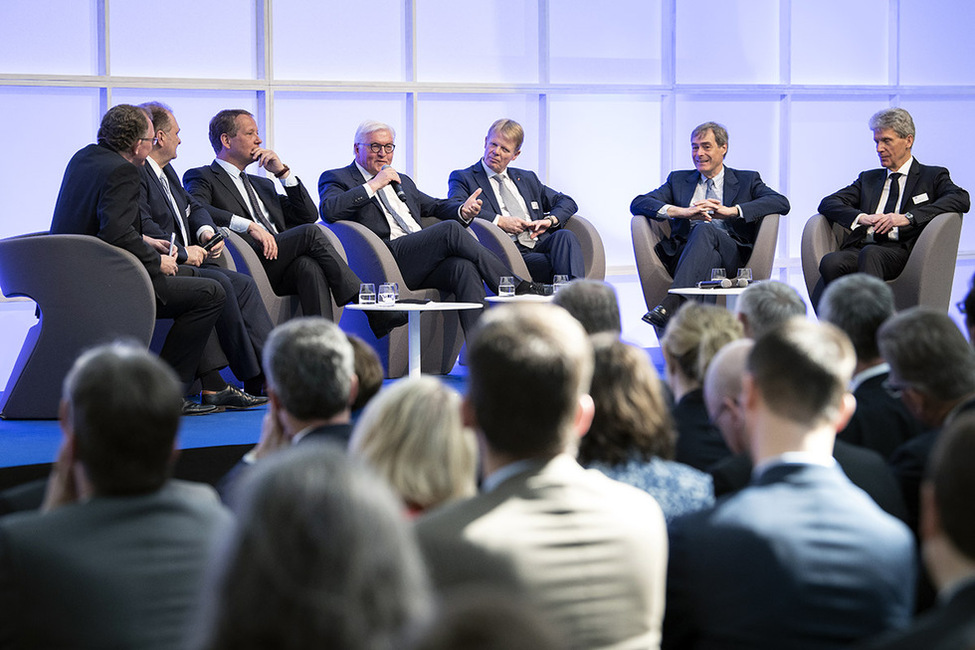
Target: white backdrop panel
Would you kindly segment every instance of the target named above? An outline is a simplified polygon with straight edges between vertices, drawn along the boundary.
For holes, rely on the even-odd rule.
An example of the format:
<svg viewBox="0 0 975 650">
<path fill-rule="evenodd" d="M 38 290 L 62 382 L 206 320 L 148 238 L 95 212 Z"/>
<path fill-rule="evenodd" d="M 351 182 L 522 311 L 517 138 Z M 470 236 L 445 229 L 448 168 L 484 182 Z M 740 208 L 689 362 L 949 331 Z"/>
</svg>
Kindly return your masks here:
<svg viewBox="0 0 975 650">
<path fill-rule="evenodd" d="M 966 85 L 975 84 L 975 68 L 970 64 L 975 58 L 975 41 L 972 37 L 972 29 L 975 24 L 975 3 L 955 0 L 900 0 L 900 83 L 912 85 Z"/>
<path fill-rule="evenodd" d="M 90 75 L 98 73 L 98 63 L 96 4 L 95 0 L 33 0 L 29 2 L 6 0 L 0 4 L 0 73 L 28 73 Z"/>
<path fill-rule="evenodd" d="M 791 7 L 791 82 L 795 84 L 888 84 L 888 0 L 817 0 L 817 2 L 792 2 Z"/>
<path fill-rule="evenodd" d="M 778 83 L 779 77 L 779 0 L 682 0 L 676 3 L 676 82 L 684 84 Z"/>
</svg>

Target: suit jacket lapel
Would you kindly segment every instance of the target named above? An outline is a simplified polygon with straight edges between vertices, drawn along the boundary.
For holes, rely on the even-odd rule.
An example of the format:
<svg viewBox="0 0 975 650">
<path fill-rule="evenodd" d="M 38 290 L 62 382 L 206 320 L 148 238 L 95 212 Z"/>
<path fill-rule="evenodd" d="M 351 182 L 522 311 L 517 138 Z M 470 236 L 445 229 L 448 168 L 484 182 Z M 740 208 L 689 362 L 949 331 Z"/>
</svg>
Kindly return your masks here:
<svg viewBox="0 0 975 650">
<path fill-rule="evenodd" d="M 862 189 L 863 195 L 863 200 L 861 204 L 861 210 L 867 214 L 872 214 L 877 211 L 879 202 L 887 176 L 887 169 L 873 170 L 873 175 L 870 182 Z"/>
<path fill-rule="evenodd" d="M 725 167 L 725 171 L 723 191 L 722 202 L 724 206 L 732 206 L 736 205 L 736 201 L 739 190 L 739 180 L 732 169 Z"/>
<path fill-rule="evenodd" d="M 699 173 L 695 171 L 690 173 L 685 179 L 681 190 L 681 194 L 678 198 L 680 204 L 676 207 L 688 207 L 692 199 L 700 177 Z"/>
<path fill-rule="evenodd" d="M 354 162 L 349 165 L 348 169 L 356 185 L 362 185 L 366 183 L 366 179 L 360 171 L 355 162 Z M 377 194 L 370 199 L 375 208 L 379 210 L 380 214 L 385 221 L 385 213 L 383 212 L 383 208 Z"/>
<path fill-rule="evenodd" d="M 900 213 L 908 212 L 910 208 L 914 207 L 913 202 L 914 193 L 920 174 L 920 163 L 915 159 L 913 160 L 904 187 L 904 196 L 901 202 Z"/>
<path fill-rule="evenodd" d="M 227 172 L 215 160 L 210 167 L 218 181 L 221 183 L 230 196 L 234 197 L 240 208 L 240 215 L 249 217 L 251 213 L 250 209 L 245 202 L 243 197 L 231 178 Z"/>
<path fill-rule="evenodd" d="M 508 168 L 508 172 L 515 184 L 526 204 L 526 208 L 530 219 L 534 219 L 540 216 L 540 207 L 536 210 L 532 204 L 538 205 L 537 199 L 533 196 L 532 189 L 525 180 L 520 170 Z"/>
<path fill-rule="evenodd" d="M 261 178 L 252 176 L 251 183 L 255 191 L 267 210 L 270 218 L 277 228 L 279 232 L 283 232 L 286 228 L 284 221 L 284 213 L 280 206 L 280 199 L 272 180 L 270 187 L 265 183 L 259 182 L 255 182 L 255 178 Z"/>
<path fill-rule="evenodd" d="M 489 206 L 495 215 L 500 215 L 501 211 L 499 203 L 489 178 L 484 169 L 480 161 L 473 167 L 473 176 L 478 185 L 482 190 L 481 198 L 489 204 Z"/>
<path fill-rule="evenodd" d="M 184 197 L 182 187 L 179 183 L 177 176 L 170 163 L 162 170 L 167 178 L 175 201 L 178 209 L 176 217 L 183 225 L 186 233 L 192 237 L 191 230 L 187 217 L 187 204 Z M 186 246 L 192 242 L 185 242 Z"/>
</svg>

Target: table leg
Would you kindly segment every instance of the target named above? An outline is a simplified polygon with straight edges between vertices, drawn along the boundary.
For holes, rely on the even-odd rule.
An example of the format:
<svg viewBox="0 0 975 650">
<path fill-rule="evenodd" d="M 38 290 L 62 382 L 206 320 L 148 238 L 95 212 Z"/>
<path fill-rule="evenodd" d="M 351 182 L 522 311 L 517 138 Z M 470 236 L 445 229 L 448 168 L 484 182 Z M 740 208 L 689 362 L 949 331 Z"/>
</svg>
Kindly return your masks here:
<svg viewBox="0 0 975 650">
<path fill-rule="evenodd" d="M 408 373 L 410 377 L 417 377 L 421 375 L 421 350 L 420 321 L 421 311 L 408 311 Z"/>
</svg>

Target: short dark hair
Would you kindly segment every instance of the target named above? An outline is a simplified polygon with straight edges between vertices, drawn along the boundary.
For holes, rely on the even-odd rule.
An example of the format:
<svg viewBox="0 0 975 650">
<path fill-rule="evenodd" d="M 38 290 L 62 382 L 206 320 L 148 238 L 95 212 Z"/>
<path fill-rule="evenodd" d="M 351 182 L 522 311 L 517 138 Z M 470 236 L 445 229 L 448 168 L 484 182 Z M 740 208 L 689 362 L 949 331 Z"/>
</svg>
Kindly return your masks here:
<svg viewBox="0 0 975 650">
<path fill-rule="evenodd" d="M 375 350 L 361 338 L 353 334 L 346 334 L 353 349 L 354 357 L 354 371 L 358 380 L 358 390 L 354 401 L 351 406 L 351 411 L 357 411 L 363 409 L 382 387 L 384 379 L 384 369 L 381 361 Z"/>
<path fill-rule="evenodd" d="M 820 305 L 820 317 L 838 327 L 848 335 L 860 360 L 865 361 L 878 358 L 880 353 L 877 343 L 877 333 L 881 325 L 895 313 L 894 295 L 889 286 L 882 279 L 863 273 L 855 273 L 840 278 L 830 283 L 823 294 Z"/>
<path fill-rule="evenodd" d="M 928 465 L 928 480 L 933 484 L 935 501 L 938 508 L 942 529 L 954 545 L 970 560 L 975 560 L 975 519 L 971 513 L 971 504 L 975 496 L 975 474 L 972 470 L 975 465 L 975 414 L 966 412 L 953 419 L 940 434 Z"/>
<path fill-rule="evenodd" d="M 139 105 L 140 108 L 147 112 L 150 116 L 154 131 L 168 131 L 172 125 L 172 110 L 169 106 L 157 101 L 151 101 Z"/>
<path fill-rule="evenodd" d="M 286 411 L 300 420 L 329 419 L 350 406 L 352 376 L 354 372 L 354 354 L 351 343 L 335 323 L 321 317 L 304 317 L 291 320 L 275 328 L 266 341 L 263 354 L 263 363 L 269 387 L 274 391 Z"/>
<path fill-rule="evenodd" d="M 692 140 L 696 137 L 704 137 L 708 131 L 712 132 L 716 143 L 719 147 L 728 144 L 728 133 L 725 127 L 717 122 L 710 121 L 701 124 L 694 128 L 691 135 Z"/>
<path fill-rule="evenodd" d="M 769 409 L 778 416 L 797 422 L 814 425 L 833 419 L 839 411 L 855 366 L 855 355 L 851 344 L 845 334 L 833 325 L 794 317 L 781 326 L 770 331 L 756 341 L 747 361 L 747 368 Z"/>
<path fill-rule="evenodd" d="M 562 287 L 554 296 L 553 303 L 565 309 L 580 322 L 590 335 L 602 332 L 612 332 L 618 335 L 622 330 L 618 301 L 615 289 L 607 283 L 596 280 L 577 279 Z"/>
<path fill-rule="evenodd" d="M 584 466 L 596 460 L 612 465 L 624 463 L 635 456 L 647 462 L 654 458 L 673 459 L 676 437 L 673 420 L 665 398 L 661 380 L 644 350 L 623 342 L 611 334 L 604 333 L 592 337 L 595 363 L 590 393 L 595 403 L 595 415 L 589 431 L 580 441 L 578 459 Z"/>
<path fill-rule="evenodd" d="M 898 313 L 887 320 L 878 330 L 878 348 L 898 379 L 930 397 L 942 401 L 956 400 L 975 392 L 975 352 L 954 322 L 946 313 L 927 307 L 914 307 Z"/>
<path fill-rule="evenodd" d="M 249 111 L 242 109 L 225 109 L 218 112 L 209 122 L 209 139 L 215 153 L 219 153 L 222 148 L 221 136 L 225 133 L 230 137 L 234 137 L 237 132 L 237 125 L 236 118 L 242 115 L 253 116 Z"/>
<path fill-rule="evenodd" d="M 146 350 L 125 343 L 115 343 L 94 348 L 79 357 L 64 380 L 63 397 L 67 404 L 67 419 L 76 439 L 78 456 L 98 494 L 119 495 L 150 492 L 160 488 L 170 475 L 172 453 L 181 413 L 181 386 L 174 372 L 165 364 Z"/>
<path fill-rule="evenodd" d="M 136 142 L 144 137 L 150 126 L 148 114 L 142 108 L 127 104 L 119 104 L 108 110 L 102 118 L 97 135 L 98 144 L 106 146 L 118 153 L 132 149 Z"/>
<path fill-rule="evenodd" d="M 551 305 L 519 304 L 490 309 L 482 318 L 468 345 L 469 397 L 480 429 L 487 443 L 494 451 L 522 458 L 558 454 L 571 444 L 571 427 L 581 396 L 588 391 L 593 367 L 592 347 L 582 326 L 563 309 Z M 530 391 L 516 392 L 515 386 L 531 387 Z"/>
</svg>

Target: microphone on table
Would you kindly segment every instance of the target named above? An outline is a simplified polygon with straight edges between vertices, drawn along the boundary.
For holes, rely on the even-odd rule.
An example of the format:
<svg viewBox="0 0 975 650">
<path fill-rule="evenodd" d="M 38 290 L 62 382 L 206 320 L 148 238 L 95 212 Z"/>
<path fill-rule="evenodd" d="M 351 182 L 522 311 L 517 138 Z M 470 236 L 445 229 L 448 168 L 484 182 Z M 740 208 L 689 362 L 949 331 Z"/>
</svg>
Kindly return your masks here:
<svg viewBox="0 0 975 650">
<path fill-rule="evenodd" d="M 396 181 L 391 181 L 390 185 L 396 195 L 402 202 L 406 203 L 407 197 L 404 191 L 400 182 Z M 387 164 L 380 169 L 385 169 L 391 166 Z"/>
<path fill-rule="evenodd" d="M 725 288 L 731 288 L 733 285 L 732 279 L 724 278 L 719 280 L 706 280 L 698 282 L 698 288 L 704 289 Z"/>
</svg>

